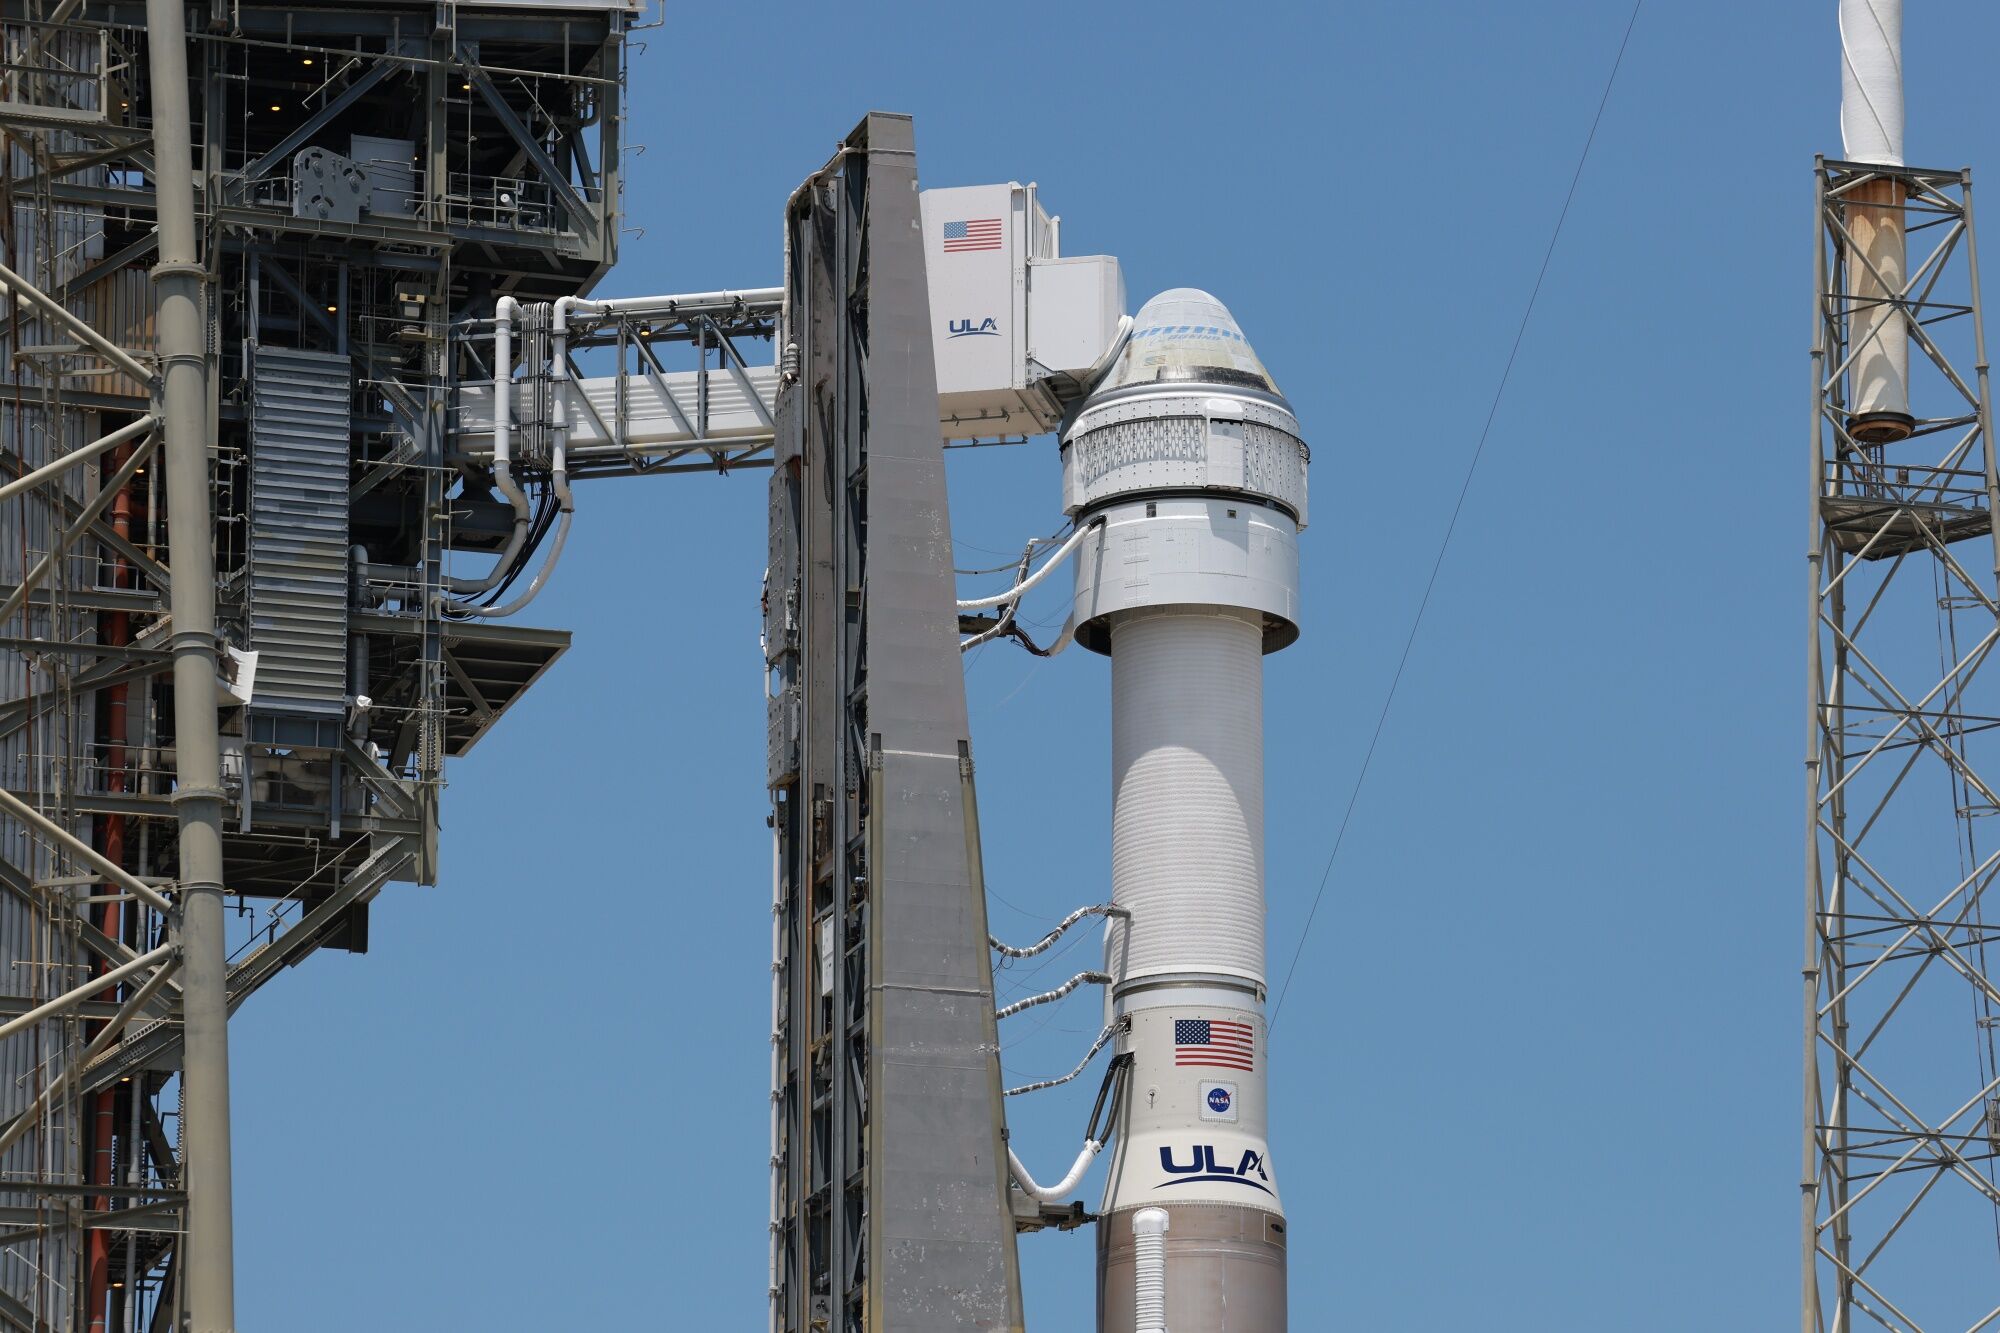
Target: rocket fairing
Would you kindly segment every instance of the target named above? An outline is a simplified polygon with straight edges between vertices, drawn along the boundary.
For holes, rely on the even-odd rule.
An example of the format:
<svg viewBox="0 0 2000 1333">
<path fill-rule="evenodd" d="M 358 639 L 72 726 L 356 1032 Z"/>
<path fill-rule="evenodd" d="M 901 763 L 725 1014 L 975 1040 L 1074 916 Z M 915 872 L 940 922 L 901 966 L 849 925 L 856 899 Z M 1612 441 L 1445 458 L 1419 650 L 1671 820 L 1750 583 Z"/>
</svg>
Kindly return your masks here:
<svg viewBox="0 0 2000 1333">
<path fill-rule="evenodd" d="M 1113 659 L 1113 901 L 1130 915 L 1112 920 L 1105 939 L 1111 1008 L 1132 1063 L 1099 1221 L 1099 1333 L 1136 1333 L 1134 1219 L 1144 1208 L 1167 1208 L 1165 1295 L 1167 1327 L 1230 1333 L 1282 1333 L 1286 1323 L 1286 1226 L 1268 1135 L 1265 1001 L 1262 656 L 1297 639 L 1298 533 L 1305 523 L 1307 450 L 1292 410 L 1229 312 L 1209 293 L 1179 288 L 1154 297 L 1136 316 L 1128 344 L 1063 436 L 1065 508 L 1081 525 L 1103 520 L 1078 551 L 1073 617 L 1078 642 Z"/>
</svg>

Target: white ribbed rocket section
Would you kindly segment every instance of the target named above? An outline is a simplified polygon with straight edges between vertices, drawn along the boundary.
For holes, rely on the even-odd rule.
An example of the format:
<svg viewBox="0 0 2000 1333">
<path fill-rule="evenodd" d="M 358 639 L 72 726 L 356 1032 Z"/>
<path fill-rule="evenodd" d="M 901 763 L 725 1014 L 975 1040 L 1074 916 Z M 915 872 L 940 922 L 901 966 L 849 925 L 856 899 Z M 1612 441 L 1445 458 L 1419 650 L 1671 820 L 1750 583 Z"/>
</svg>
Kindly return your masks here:
<svg viewBox="0 0 2000 1333">
<path fill-rule="evenodd" d="M 1128 922 L 1113 924 L 1108 943 L 1108 968 L 1121 985 L 1161 975 L 1222 975 L 1261 986 L 1264 975 L 1262 681 L 1262 631 L 1253 621 L 1220 611 L 1142 613 L 1117 623 L 1112 633 L 1114 785 L 1113 900 L 1132 912 Z"/>
<path fill-rule="evenodd" d="M 1902 0 L 1840 0 L 1839 19 L 1843 64 L 1841 120 L 1844 155 L 1849 161 L 1902 166 L 1904 147 L 1904 99 L 1901 60 Z"/>
<path fill-rule="evenodd" d="M 1902 182 L 1879 179 L 1863 183 L 1851 193 L 1846 218 L 1853 240 L 1848 288 L 1859 301 L 1850 321 L 1850 346 L 1854 349 L 1850 374 L 1851 416 L 1857 420 L 1856 434 L 1865 439 L 1888 439 L 1907 434 L 1907 428 L 1883 421 L 1909 415 L 1908 341 L 1902 311 L 1889 304 L 1908 280 Z M 1841 0 L 1839 14 L 1843 69 L 1841 121 L 1844 154 L 1849 161 L 1894 166 L 1904 163 L 1904 98 L 1900 43 L 1902 22 L 1902 0 Z"/>
</svg>

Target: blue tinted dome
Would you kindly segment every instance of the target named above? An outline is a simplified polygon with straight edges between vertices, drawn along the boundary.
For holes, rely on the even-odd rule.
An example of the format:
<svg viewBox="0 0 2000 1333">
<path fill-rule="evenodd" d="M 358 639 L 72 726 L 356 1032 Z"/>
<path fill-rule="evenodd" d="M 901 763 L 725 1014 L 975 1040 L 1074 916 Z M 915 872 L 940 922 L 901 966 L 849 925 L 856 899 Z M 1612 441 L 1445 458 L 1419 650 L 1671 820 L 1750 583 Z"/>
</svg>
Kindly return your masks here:
<svg viewBox="0 0 2000 1333">
<path fill-rule="evenodd" d="M 1152 383 L 1179 383 L 1242 387 L 1278 394 L 1278 388 L 1228 309 L 1210 293 L 1190 287 L 1165 291 L 1147 301 L 1135 318 L 1130 339 L 1110 372 L 1096 388 L 1098 393 Z"/>
</svg>

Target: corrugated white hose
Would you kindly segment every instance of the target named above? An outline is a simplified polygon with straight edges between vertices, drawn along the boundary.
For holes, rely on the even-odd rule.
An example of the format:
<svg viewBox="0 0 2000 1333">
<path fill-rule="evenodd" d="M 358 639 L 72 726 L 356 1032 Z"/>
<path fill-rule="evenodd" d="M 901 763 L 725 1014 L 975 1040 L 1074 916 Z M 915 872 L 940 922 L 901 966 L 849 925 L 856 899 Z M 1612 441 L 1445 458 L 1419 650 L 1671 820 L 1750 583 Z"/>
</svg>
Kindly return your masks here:
<svg viewBox="0 0 2000 1333">
<path fill-rule="evenodd" d="M 1165 1240 L 1170 1224 L 1168 1211 L 1155 1207 L 1139 1209 L 1132 1219 L 1135 1241 L 1135 1286 L 1134 1333 L 1167 1333 L 1165 1282 Z"/>
<path fill-rule="evenodd" d="M 1112 904 L 1095 904 L 1079 908 L 1067 915 L 1050 931 L 1033 945 L 1022 947 L 1007 946 L 995 936 L 989 935 L 989 946 L 995 951 L 1010 959 L 1022 959 L 1035 956 L 1045 951 L 1055 943 L 1074 925 L 1092 915 L 1100 915 L 1122 917 L 1129 916 L 1129 912 Z"/>
<path fill-rule="evenodd" d="M 1102 1142 L 1086 1139 L 1082 1150 L 1066 1176 L 1054 1185 L 1043 1187 L 1035 1182 L 1012 1149 L 1008 1148 L 1008 1160 L 1013 1177 L 1026 1194 L 1042 1202 L 1056 1202 L 1073 1191 L 1087 1172 L 1092 1162 L 1103 1146 Z"/>
<path fill-rule="evenodd" d="M 1107 967 L 1122 983 L 1162 973 L 1219 973 L 1261 983 L 1264 974 L 1262 632 L 1249 620 L 1215 612 L 1147 614 L 1117 624 L 1112 631 L 1114 787 L 1113 902 L 1131 913 L 1130 920 L 1112 922 L 1107 933 Z"/>
<path fill-rule="evenodd" d="M 1013 1003 L 996 1012 L 996 1020 L 1006 1018 L 1031 1008 L 1062 999 L 1086 982 L 1109 985 L 1113 978 L 1106 973 L 1095 971 L 1080 972 L 1058 987 Z"/>
<path fill-rule="evenodd" d="M 1894 165 L 1904 164 L 1904 98 L 1901 60 L 1902 0 L 1839 0 L 1839 23 L 1843 62 L 1841 117 L 1843 150 L 1849 161 Z"/>
<path fill-rule="evenodd" d="M 1069 1073 L 1056 1077 L 1005 1089 L 1003 1096 L 1014 1096 L 1051 1088 L 1065 1084 L 1080 1076 L 1094 1058 L 1120 1029 L 1121 1023 L 1114 1021 L 1106 1023 L 1084 1056 Z"/>
<path fill-rule="evenodd" d="M 956 610 L 963 611 L 988 608 L 1017 600 L 1038 585 L 1068 557 L 1089 533 L 1100 527 L 1104 520 L 1100 517 L 1078 528 L 1039 569 L 1004 592 L 987 597 L 956 601 Z"/>
</svg>

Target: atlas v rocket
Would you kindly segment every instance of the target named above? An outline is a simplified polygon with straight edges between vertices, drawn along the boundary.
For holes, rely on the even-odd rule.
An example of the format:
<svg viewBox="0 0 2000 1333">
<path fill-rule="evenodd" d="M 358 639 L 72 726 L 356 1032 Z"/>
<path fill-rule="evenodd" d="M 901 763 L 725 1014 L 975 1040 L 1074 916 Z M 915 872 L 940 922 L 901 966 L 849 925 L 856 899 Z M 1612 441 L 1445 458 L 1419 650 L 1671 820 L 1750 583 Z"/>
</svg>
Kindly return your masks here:
<svg viewBox="0 0 2000 1333">
<path fill-rule="evenodd" d="M 1298 534 L 1306 520 L 1306 448 L 1295 415 L 1227 308 L 1202 290 L 1165 291 L 1141 308 L 1121 356 L 1085 402 L 1061 440 L 1066 509 L 1086 535 L 1078 553 L 1072 622 L 1078 643 L 1111 657 L 1113 710 L 1113 916 L 1106 937 L 1107 1002 L 1132 1062 L 1098 1227 L 1098 1328 L 1106 1333 L 1142 1333 L 1165 1326 L 1228 1333 L 1273 1333 L 1286 1327 L 1286 1224 L 1267 1127 L 1262 658 L 1298 638 Z"/>
</svg>

